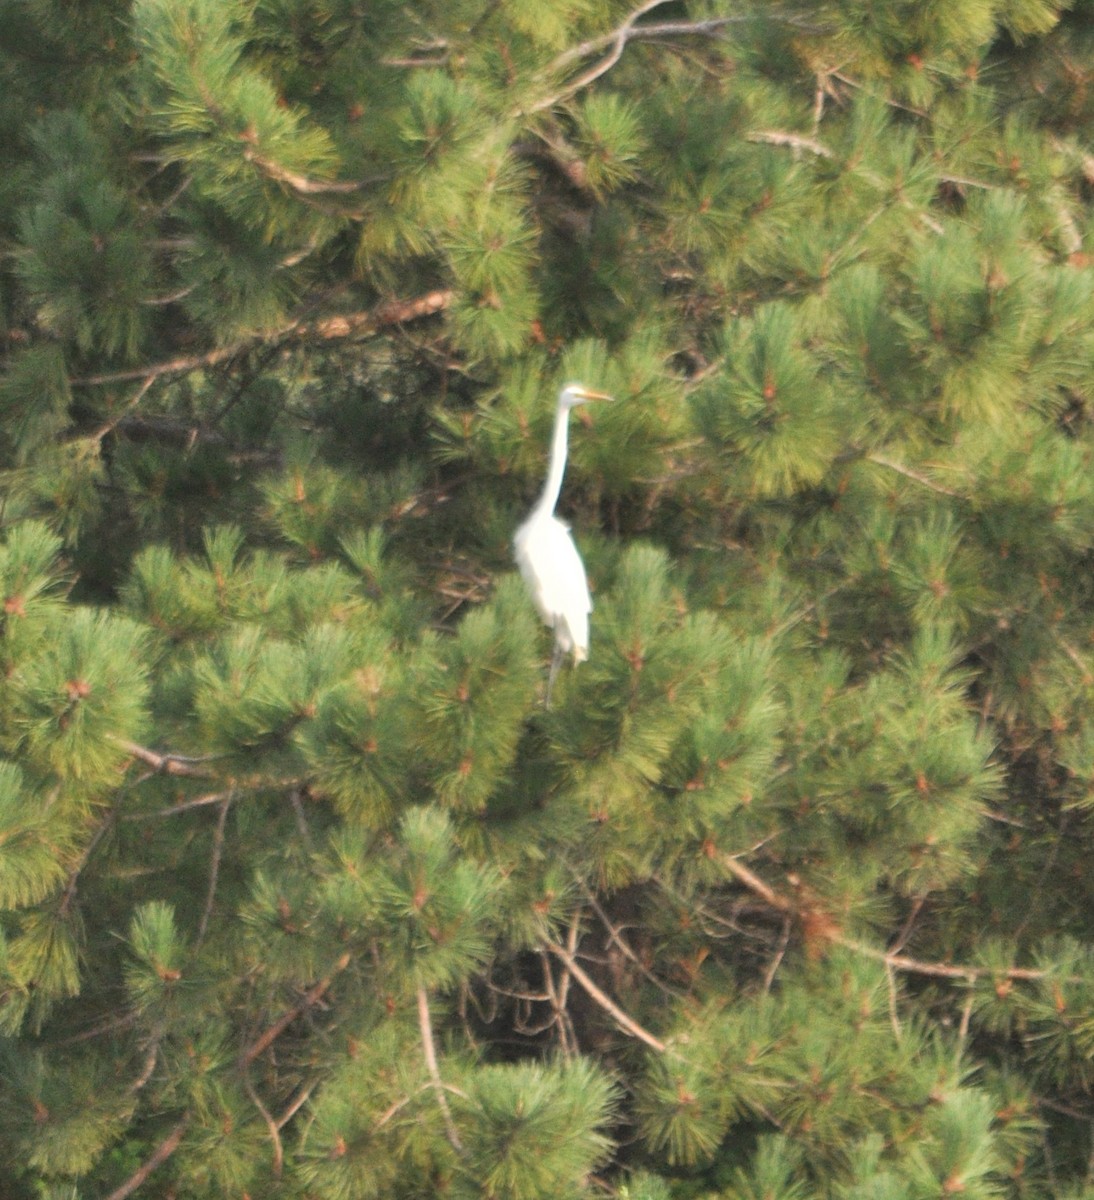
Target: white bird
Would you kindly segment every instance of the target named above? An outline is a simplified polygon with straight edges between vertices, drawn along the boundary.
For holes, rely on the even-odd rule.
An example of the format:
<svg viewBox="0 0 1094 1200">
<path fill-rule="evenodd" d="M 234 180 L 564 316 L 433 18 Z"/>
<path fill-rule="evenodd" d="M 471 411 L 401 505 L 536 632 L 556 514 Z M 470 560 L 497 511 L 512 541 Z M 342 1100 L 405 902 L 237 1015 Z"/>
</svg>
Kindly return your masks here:
<svg viewBox="0 0 1094 1200">
<path fill-rule="evenodd" d="M 549 706 L 552 686 L 563 657 L 571 653 L 575 664 L 588 658 L 589 618 L 592 607 L 584 566 L 567 525 L 554 515 L 566 467 L 569 413 L 572 408 L 592 400 L 611 400 L 610 396 L 570 382 L 560 390 L 553 432 L 548 473 L 540 498 L 514 536 L 514 554 L 517 565 L 530 590 L 533 602 L 542 619 L 554 632 L 554 651 L 545 702 Z"/>
</svg>

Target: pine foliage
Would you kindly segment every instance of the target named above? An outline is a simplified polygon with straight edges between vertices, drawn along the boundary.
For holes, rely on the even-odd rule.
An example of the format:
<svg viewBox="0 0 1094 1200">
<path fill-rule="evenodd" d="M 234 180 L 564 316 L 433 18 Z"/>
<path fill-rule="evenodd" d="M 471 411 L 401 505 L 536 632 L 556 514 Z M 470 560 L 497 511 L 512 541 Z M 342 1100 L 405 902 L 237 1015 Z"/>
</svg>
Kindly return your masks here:
<svg viewBox="0 0 1094 1200">
<path fill-rule="evenodd" d="M 295 0 L 0 0 L 0 1195 L 17 1200 L 130 1196 L 505 1200 L 899 1200 L 946 1196 L 1071 1200 L 1089 1193 L 1094 1049 L 1094 891 L 1089 883 L 1094 805 L 1094 424 L 1089 5 L 1043 0 L 765 4 Z M 560 673 L 544 705 L 550 642 L 511 563 L 511 534 L 539 494 L 558 388 L 574 379 L 615 397 L 574 413 L 559 516 L 572 526 L 594 595 L 589 661 Z"/>
</svg>

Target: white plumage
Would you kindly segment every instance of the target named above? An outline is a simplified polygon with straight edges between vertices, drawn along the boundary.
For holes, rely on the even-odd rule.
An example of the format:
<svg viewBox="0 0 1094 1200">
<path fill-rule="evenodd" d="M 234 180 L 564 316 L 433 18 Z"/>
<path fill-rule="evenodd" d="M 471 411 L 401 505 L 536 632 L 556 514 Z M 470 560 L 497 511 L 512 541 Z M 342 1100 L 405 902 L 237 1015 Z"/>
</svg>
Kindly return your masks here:
<svg viewBox="0 0 1094 1200">
<path fill-rule="evenodd" d="M 588 626 L 592 605 L 583 564 L 567 525 L 550 513 L 536 513 L 518 529 L 514 539 L 515 560 L 530 590 L 534 605 L 545 624 L 553 630 L 560 655 L 572 654 L 575 662 L 584 661 L 588 655 Z"/>
<path fill-rule="evenodd" d="M 569 412 L 573 407 L 591 400 L 605 400 L 611 398 L 578 384 L 567 384 L 560 392 L 555 420 L 548 473 L 542 493 L 528 518 L 518 529 L 514 538 L 515 560 L 530 590 L 533 602 L 542 619 L 554 631 L 555 645 L 547 692 L 548 704 L 554 679 L 562 658 L 569 653 L 576 664 L 588 658 L 589 634 L 589 617 L 592 607 L 584 566 L 567 525 L 554 515 L 566 465 Z"/>
</svg>

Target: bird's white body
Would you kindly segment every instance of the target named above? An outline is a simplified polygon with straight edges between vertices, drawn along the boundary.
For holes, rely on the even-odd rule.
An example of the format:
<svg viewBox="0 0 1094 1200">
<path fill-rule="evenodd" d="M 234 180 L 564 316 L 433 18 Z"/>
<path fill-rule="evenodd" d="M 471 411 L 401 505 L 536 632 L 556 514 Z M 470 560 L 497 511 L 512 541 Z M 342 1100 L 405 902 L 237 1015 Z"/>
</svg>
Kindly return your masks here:
<svg viewBox="0 0 1094 1200">
<path fill-rule="evenodd" d="M 534 605 L 545 624 L 553 630 L 560 655 L 572 654 L 574 662 L 582 662 L 588 657 L 589 635 L 589 615 L 593 609 L 584 566 L 567 525 L 552 514 L 537 511 L 517 529 L 514 539 L 514 554 L 517 565 L 529 588 Z"/>
<path fill-rule="evenodd" d="M 533 602 L 542 619 L 554 632 L 555 647 L 548 692 L 562 657 L 571 655 L 575 664 L 588 658 L 589 640 L 589 616 L 592 605 L 584 566 L 567 525 L 554 515 L 566 465 L 569 410 L 590 400 L 610 398 L 578 384 L 568 384 L 560 392 L 553 433 L 549 469 L 543 492 L 528 518 L 518 529 L 514 538 L 514 558 L 530 590 Z"/>
</svg>

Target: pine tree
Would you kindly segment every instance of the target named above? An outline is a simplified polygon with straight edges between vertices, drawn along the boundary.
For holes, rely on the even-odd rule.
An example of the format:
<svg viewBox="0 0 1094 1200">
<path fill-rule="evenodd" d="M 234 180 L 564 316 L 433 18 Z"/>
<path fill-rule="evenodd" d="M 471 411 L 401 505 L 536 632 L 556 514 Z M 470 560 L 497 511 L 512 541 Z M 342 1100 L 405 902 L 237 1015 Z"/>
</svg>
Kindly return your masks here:
<svg viewBox="0 0 1094 1200">
<path fill-rule="evenodd" d="M 0 473 L 0 1192 L 6 1197 L 564 1198 L 1077 1197 L 1089 1192 L 1094 1073 L 1094 830 L 1094 539 L 1090 114 L 1094 14 L 1082 0 L 717 5 L 699 0 L 405 3 L 334 0 L 0 0 Z M 557 388 L 577 378 L 616 397 L 574 426 L 563 502 L 595 591 L 590 661 L 559 676 L 550 710 L 542 704 L 551 644 L 512 565 L 510 537 L 539 489 Z"/>
</svg>

